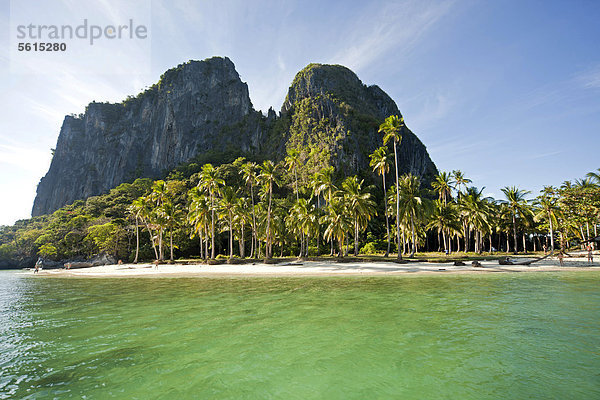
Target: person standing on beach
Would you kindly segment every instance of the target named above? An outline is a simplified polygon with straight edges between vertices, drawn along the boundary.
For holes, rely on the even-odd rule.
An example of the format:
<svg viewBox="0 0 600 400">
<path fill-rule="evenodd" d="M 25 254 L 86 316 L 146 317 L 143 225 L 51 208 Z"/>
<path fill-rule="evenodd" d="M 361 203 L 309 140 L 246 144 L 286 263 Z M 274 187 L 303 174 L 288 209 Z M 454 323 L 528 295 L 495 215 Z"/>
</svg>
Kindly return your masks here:
<svg viewBox="0 0 600 400">
<path fill-rule="evenodd" d="M 558 258 L 559 260 L 560 266 L 563 266 L 564 265 L 563 261 L 564 255 L 562 250 L 560 250 L 558 254 Z"/>
<path fill-rule="evenodd" d="M 587 250 L 588 250 L 587 255 L 587 259 L 590 264 L 594 263 L 593 262 L 593 254 L 591 245 L 588 245 Z"/>
<path fill-rule="evenodd" d="M 42 266 L 43 262 L 42 258 L 40 257 L 39 257 L 35 264 L 35 266 L 34 273 L 38 273 L 41 266 Z"/>
</svg>

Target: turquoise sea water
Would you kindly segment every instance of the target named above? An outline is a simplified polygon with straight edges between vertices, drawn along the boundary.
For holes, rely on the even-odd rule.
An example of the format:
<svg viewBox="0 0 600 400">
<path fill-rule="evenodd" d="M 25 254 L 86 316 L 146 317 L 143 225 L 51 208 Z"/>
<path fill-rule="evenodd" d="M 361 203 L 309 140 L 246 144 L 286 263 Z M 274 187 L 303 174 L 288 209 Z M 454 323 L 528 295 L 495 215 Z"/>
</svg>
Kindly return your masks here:
<svg viewBox="0 0 600 400">
<path fill-rule="evenodd" d="M 417 277 L 233 279 L 172 278 L 121 279 L 67 279 L 18 276 L 15 272 L 0 271 L 0 398 L 172 399 L 181 398 L 218 399 L 517 399 L 529 398 L 562 399 L 600 399 L 600 273 L 590 272 Z"/>
</svg>

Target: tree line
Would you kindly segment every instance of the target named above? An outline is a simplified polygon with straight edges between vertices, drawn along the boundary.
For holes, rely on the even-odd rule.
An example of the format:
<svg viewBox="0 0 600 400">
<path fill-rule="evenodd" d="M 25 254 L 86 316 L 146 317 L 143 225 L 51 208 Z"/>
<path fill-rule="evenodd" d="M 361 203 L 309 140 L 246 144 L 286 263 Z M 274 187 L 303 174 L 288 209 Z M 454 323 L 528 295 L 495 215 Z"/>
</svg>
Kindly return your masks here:
<svg viewBox="0 0 600 400">
<path fill-rule="evenodd" d="M 402 174 L 396 160 L 404 126 L 403 118 L 390 115 L 380 127 L 381 146 L 370 155 L 371 177 L 345 176 L 330 165 L 308 174 L 298 150 L 290 150 L 281 162 L 266 160 L 260 163 L 240 157 L 233 162 L 216 166 L 190 164 L 173 172 L 164 180 L 139 179 L 119 186 L 106 195 L 90 197 L 62 208 L 52 214 L 21 221 L 12 226 L 0 228 L 0 260 L 27 260 L 39 256 L 51 259 L 64 260 L 104 253 L 132 262 L 151 259 L 162 260 L 193 256 L 205 259 L 226 258 L 269 258 L 295 255 L 299 257 L 371 254 L 393 255 L 398 259 L 424 251 L 453 252 L 524 252 L 539 250 L 567 249 L 573 243 L 594 243 L 600 218 L 600 169 L 579 180 L 564 183 L 559 187 L 545 186 L 536 198 L 528 198 L 529 192 L 513 186 L 502 188 L 504 199 L 496 200 L 486 196 L 460 171 L 440 172 L 429 187 L 413 174 Z"/>
</svg>

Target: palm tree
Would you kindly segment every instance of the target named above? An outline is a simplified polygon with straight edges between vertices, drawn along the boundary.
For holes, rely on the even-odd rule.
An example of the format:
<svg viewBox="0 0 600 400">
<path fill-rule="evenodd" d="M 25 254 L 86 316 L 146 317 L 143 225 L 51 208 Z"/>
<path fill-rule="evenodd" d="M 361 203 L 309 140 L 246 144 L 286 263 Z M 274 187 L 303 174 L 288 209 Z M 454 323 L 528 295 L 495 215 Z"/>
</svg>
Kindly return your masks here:
<svg viewBox="0 0 600 400">
<path fill-rule="evenodd" d="M 550 237 L 550 248 L 551 252 L 554 252 L 554 224 L 556 220 L 556 203 L 557 199 L 555 196 L 555 189 L 551 186 L 545 186 L 541 191 L 539 196 L 535 199 L 534 204 L 536 212 L 534 217 L 536 221 L 548 220 L 548 233 Z"/>
<path fill-rule="evenodd" d="M 357 176 L 345 178 L 342 184 L 343 195 L 346 206 L 354 222 L 354 256 L 358 256 L 359 242 L 359 230 L 364 230 L 367 226 L 367 224 L 371 217 L 375 212 L 375 204 L 371 199 L 371 194 L 362 188 L 363 180 L 359 182 Z"/>
<path fill-rule="evenodd" d="M 201 179 L 199 183 L 199 187 L 208 192 L 211 212 L 211 259 L 215 259 L 215 214 L 214 216 L 215 208 L 215 196 L 219 187 L 224 185 L 225 183 L 223 179 L 219 178 L 217 171 L 211 164 L 206 164 L 202 167 L 201 174 Z"/>
<path fill-rule="evenodd" d="M 388 170 L 389 172 L 390 157 L 387 151 L 387 147 L 382 146 L 374 151 L 370 156 L 371 160 L 370 165 L 373 169 L 373 171 L 382 176 L 384 205 L 384 212 L 386 220 L 387 249 L 384 257 L 389 257 L 391 242 L 389 224 L 389 216 L 387 210 L 388 209 L 386 191 L 386 180 L 385 175 Z"/>
<path fill-rule="evenodd" d="M 427 227 L 427 229 L 436 229 L 439 235 L 443 237 L 444 251 L 448 251 L 449 247 L 447 241 L 449 241 L 452 234 L 458 234 L 460 231 L 459 214 L 456 206 L 453 202 L 445 204 L 441 200 L 437 199 L 434 204 L 433 212 L 431 213 Z"/>
<path fill-rule="evenodd" d="M 445 172 L 440 172 L 435 178 L 434 182 L 432 182 L 432 187 L 438 194 L 438 198 L 445 204 L 447 204 L 447 201 L 451 199 L 452 189 L 452 174 Z"/>
<path fill-rule="evenodd" d="M 231 259 L 233 256 L 233 217 L 235 209 L 237 205 L 238 198 L 234 190 L 228 186 L 224 186 L 220 191 L 221 197 L 219 201 L 219 205 L 220 217 L 227 218 L 228 222 L 228 226 L 230 234 L 229 247 L 229 258 Z"/>
<path fill-rule="evenodd" d="M 190 201 L 188 216 L 188 220 L 192 227 L 194 232 L 199 235 L 200 243 L 200 258 L 208 258 L 208 226 L 210 218 L 210 204 L 208 199 L 201 191 L 199 187 L 193 187 L 188 193 Z"/>
<path fill-rule="evenodd" d="M 136 225 L 136 250 L 135 257 L 133 263 L 137 265 L 139 253 L 139 221 L 144 208 L 144 203 L 142 197 L 134 200 L 128 209 L 130 213 L 134 216 Z"/>
<path fill-rule="evenodd" d="M 462 171 L 458 170 L 454 170 L 452 173 L 453 178 L 454 176 L 454 181 L 456 185 L 459 197 L 461 193 L 461 189 L 463 186 L 466 187 L 466 185 L 472 182 L 470 179 L 466 178 L 465 177 Z"/>
<path fill-rule="evenodd" d="M 267 259 L 272 258 L 272 253 L 271 244 L 272 240 L 271 229 L 272 199 L 273 185 L 278 184 L 277 167 L 271 160 L 266 160 L 260 167 L 260 172 L 259 179 L 266 188 L 269 200 L 268 199 L 266 236 L 266 249 L 265 254 Z"/>
<path fill-rule="evenodd" d="M 511 187 L 506 187 L 501 189 L 505 196 L 507 200 L 503 202 L 505 202 L 508 206 L 511 211 L 512 215 L 513 232 L 514 244 L 514 254 L 517 254 L 518 251 L 517 246 L 517 231 L 516 229 L 517 223 L 516 219 L 518 214 L 523 214 L 527 213 L 527 201 L 524 197 L 531 192 L 521 190 L 514 186 Z"/>
<path fill-rule="evenodd" d="M 252 162 L 248 162 L 243 164 L 240 172 L 243 176 L 246 185 L 250 186 L 250 191 L 252 218 L 252 234 L 251 251 L 250 258 L 255 257 L 255 251 L 258 238 L 257 235 L 256 217 L 255 213 L 254 196 L 254 185 L 256 185 L 258 181 L 257 182 L 256 164 Z"/>
<path fill-rule="evenodd" d="M 333 242 L 334 238 L 337 239 L 339 246 L 339 250 L 338 257 L 343 257 L 343 247 L 347 231 L 351 228 L 351 224 L 343 199 L 338 197 L 333 197 L 327 207 L 327 213 L 322 218 L 322 222 L 326 224 L 327 226 L 324 233 L 324 238 L 328 241 Z"/>
<path fill-rule="evenodd" d="M 587 177 L 593 181 L 598 185 L 600 185 L 600 167 L 599 169 L 598 167 L 597 172 L 590 172 L 586 174 Z"/>
<path fill-rule="evenodd" d="M 401 144 L 402 136 L 401 132 L 405 127 L 403 118 L 393 115 L 385 119 L 384 123 L 381 124 L 379 128 L 379 132 L 384 132 L 383 144 L 386 145 L 391 138 L 393 140 L 394 154 L 394 159 L 396 178 L 396 223 L 398 247 L 398 259 L 401 260 L 402 258 L 400 246 L 400 213 L 399 209 L 400 205 L 399 180 L 399 171 L 397 150 L 397 146 L 400 142 Z"/>
<path fill-rule="evenodd" d="M 314 184 L 313 192 L 319 203 L 319 196 L 322 194 L 327 196 L 327 204 L 331 203 L 333 194 L 337 189 L 333 182 L 334 167 L 330 166 L 322 169 L 316 173 L 313 180 Z M 331 241 L 331 249 L 330 256 L 332 256 L 334 251 L 333 245 L 333 241 Z M 318 205 L 320 209 L 320 204 L 318 204 Z"/>
<path fill-rule="evenodd" d="M 296 195 L 296 200 L 300 199 L 299 198 L 298 181 L 297 173 L 298 167 L 299 169 L 301 165 L 300 154 L 297 149 L 288 149 L 287 152 L 288 155 L 286 156 L 284 161 L 285 165 L 288 169 L 288 171 L 292 173 L 294 177 L 294 184 L 295 188 L 294 191 Z"/>
<path fill-rule="evenodd" d="M 490 217 L 490 211 L 492 199 L 487 197 L 483 197 L 482 195 L 484 188 L 480 190 L 474 187 L 469 187 L 462 196 L 460 203 L 462 212 L 463 210 L 464 219 L 467 229 L 467 242 L 469 241 L 470 233 L 470 229 L 473 229 L 474 235 L 475 251 L 479 253 L 483 252 L 483 234 L 491 230 L 489 221 Z M 468 243 L 466 243 L 466 251 L 468 251 Z"/>
<path fill-rule="evenodd" d="M 164 204 L 168 199 L 167 186 L 165 180 L 158 180 L 153 183 L 152 187 L 152 191 L 149 196 L 149 199 L 152 205 L 152 208 L 150 214 L 151 223 L 156 226 L 158 231 L 158 241 L 159 259 L 160 261 L 164 260 L 163 251 L 163 233 L 167 223 L 163 208 Z"/>
<path fill-rule="evenodd" d="M 400 200 L 398 204 L 398 212 L 404 216 L 410 224 L 410 229 L 412 236 L 412 246 L 410 256 L 412 258 L 416 251 L 416 223 L 424 217 L 427 206 L 426 201 L 423 197 L 420 188 L 420 182 L 419 178 L 409 173 L 402 176 L 399 182 L 400 187 L 397 192 L 401 193 Z M 399 222 L 399 215 L 397 219 Z"/>
<path fill-rule="evenodd" d="M 249 220 L 251 221 L 249 212 L 250 206 L 248 199 L 244 197 L 240 197 L 237 201 L 234 208 L 234 225 L 236 226 L 239 233 L 238 240 L 240 255 L 241 258 L 245 258 L 245 238 L 244 240 L 245 226 L 246 222 Z"/>
</svg>

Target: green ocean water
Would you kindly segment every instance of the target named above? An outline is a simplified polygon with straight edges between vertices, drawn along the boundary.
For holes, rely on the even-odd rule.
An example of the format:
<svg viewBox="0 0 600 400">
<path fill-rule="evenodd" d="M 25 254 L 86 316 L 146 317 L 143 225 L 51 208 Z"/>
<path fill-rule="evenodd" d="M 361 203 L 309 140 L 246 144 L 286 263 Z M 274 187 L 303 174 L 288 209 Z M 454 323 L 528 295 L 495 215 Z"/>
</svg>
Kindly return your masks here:
<svg viewBox="0 0 600 400">
<path fill-rule="evenodd" d="M 485 399 L 600 399 L 600 272 L 438 276 L 246 279 L 155 278 L 133 279 L 65 279 L 21 276 L 14 272 L 0 271 L 0 398 L 31 399 L 53 398 L 200 399 Z"/>
</svg>

